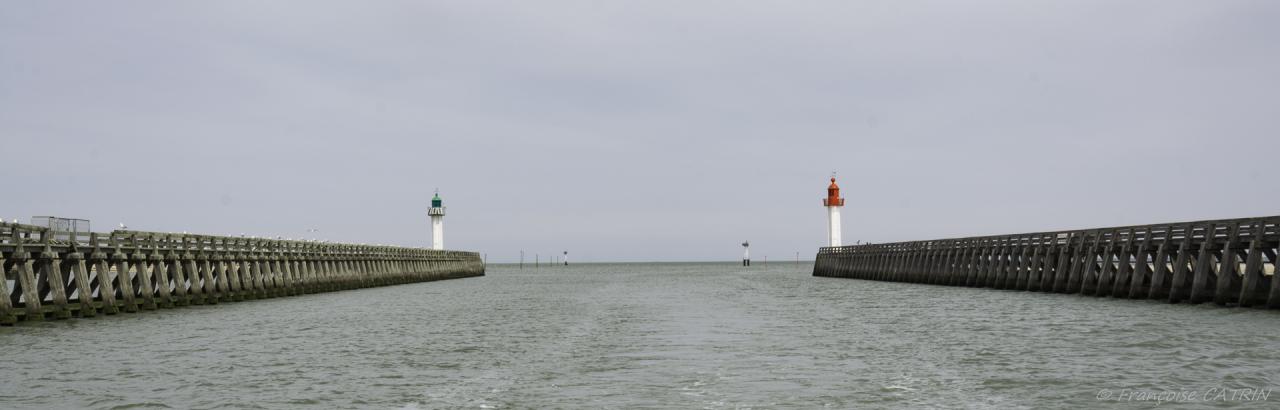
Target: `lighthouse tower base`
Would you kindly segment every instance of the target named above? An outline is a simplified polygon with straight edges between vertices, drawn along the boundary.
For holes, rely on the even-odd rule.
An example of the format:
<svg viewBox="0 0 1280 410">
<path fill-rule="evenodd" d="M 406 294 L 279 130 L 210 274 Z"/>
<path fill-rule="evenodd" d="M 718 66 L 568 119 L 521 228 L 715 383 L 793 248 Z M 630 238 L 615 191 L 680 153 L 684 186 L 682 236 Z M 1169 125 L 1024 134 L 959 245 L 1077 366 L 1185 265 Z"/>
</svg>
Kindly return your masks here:
<svg viewBox="0 0 1280 410">
<path fill-rule="evenodd" d="M 442 215 L 434 215 L 431 217 L 432 229 L 432 249 L 439 250 L 444 250 L 443 237 L 443 219 Z"/>
<path fill-rule="evenodd" d="M 842 246 L 841 231 L 841 222 L 840 207 L 836 206 L 828 206 L 828 224 L 829 246 L 834 247 Z"/>
</svg>

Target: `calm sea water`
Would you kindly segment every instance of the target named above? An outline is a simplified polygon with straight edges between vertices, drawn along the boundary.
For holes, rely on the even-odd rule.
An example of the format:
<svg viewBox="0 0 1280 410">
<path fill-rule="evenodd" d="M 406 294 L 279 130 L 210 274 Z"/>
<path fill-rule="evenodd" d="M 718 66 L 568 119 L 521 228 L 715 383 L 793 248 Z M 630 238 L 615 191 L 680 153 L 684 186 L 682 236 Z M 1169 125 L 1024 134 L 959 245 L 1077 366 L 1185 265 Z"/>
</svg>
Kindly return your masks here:
<svg viewBox="0 0 1280 410">
<path fill-rule="evenodd" d="M 539 269 L 491 266 L 486 277 L 36 324 L 0 329 L 0 408 L 514 408 L 647 407 L 720 408 L 827 407 L 1078 408 L 1225 407 L 1280 408 L 1280 391 L 1266 401 L 1202 400 L 1217 389 L 1272 389 L 1280 385 L 1280 312 L 1059 295 L 810 277 L 810 266 L 778 263 L 747 268 L 724 264 L 591 264 Z M 1201 392 L 1201 399 L 1177 404 L 1134 400 L 1136 392 Z"/>
</svg>

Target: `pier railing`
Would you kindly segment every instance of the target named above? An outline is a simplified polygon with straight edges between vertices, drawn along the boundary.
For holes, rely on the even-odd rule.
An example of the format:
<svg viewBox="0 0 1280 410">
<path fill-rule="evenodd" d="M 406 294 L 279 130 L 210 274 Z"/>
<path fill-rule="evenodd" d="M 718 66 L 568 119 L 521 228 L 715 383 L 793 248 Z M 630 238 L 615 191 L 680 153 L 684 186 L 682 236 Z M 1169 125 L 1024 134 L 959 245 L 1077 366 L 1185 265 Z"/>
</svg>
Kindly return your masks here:
<svg viewBox="0 0 1280 410">
<path fill-rule="evenodd" d="M 0 224 L 0 324 L 12 324 L 18 321 L 128 312 L 194 304 L 205 304 L 484 275 L 484 267 L 478 253 L 398 247 L 120 230 L 102 234 L 91 233 L 86 240 L 62 239 L 45 227 L 11 223 Z"/>
<path fill-rule="evenodd" d="M 1175 303 L 1181 302 L 1280 308 L 1280 281 L 1274 281 L 1280 237 L 1280 216 L 1239 219 L 1217 220 L 918 241 L 820 248 L 815 262 L 814 276 L 836 277 L 974 287 L 1164 300 Z"/>
</svg>

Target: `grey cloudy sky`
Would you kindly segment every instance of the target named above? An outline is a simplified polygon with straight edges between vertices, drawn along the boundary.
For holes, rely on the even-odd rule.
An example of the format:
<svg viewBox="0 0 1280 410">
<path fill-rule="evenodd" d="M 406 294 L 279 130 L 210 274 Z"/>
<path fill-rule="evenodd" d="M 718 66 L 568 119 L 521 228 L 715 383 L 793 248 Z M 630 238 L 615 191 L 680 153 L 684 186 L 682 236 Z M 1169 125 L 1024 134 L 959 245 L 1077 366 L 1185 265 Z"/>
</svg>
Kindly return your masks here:
<svg viewBox="0 0 1280 410">
<path fill-rule="evenodd" d="M 810 258 L 825 239 L 824 189 L 829 172 L 839 171 L 846 198 L 844 239 L 876 242 L 1277 214 L 1280 203 L 1280 1 L 873 1 L 766 1 L 494 2 L 469 0 L 452 2 L 169 2 L 5 2 L 0 8 L 0 152 L 3 156 L 1 216 L 8 219 L 47 214 L 90 218 L 100 232 L 122 221 L 136 229 L 298 237 L 308 235 L 339 241 L 425 246 L 429 240 L 426 208 L 433 188 L 440 187 L 448 208 L 447 247 L 485 252 L 493 262 L 566 249 L 578 260 L 732 260 L 740 255 L 739 241 L 751 239 L 756 259 Z"/>
</svg>

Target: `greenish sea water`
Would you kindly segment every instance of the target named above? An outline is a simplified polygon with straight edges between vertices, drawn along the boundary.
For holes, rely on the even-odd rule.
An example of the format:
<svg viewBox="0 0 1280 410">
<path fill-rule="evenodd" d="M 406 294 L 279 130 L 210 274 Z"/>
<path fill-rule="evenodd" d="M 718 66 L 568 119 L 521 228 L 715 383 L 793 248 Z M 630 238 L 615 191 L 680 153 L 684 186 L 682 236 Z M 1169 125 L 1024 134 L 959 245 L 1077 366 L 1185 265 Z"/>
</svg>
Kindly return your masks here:
<svg viewBox="0 0 1280 410">
<path fill-rule="evenodd" d="M 0 328 L 0 408 L 783 408 L 1025 408 L 1280 407 L 1280 394 L 1260 401 L 1260 395 L 1280 384 L 1280 316 L 1277 312 L 1050 294 L 811 277 L 809 264 L 780 263 L 746 268 L 731 263 L 588 264 L 535 269 L 493 264 L 485 277 L 378 288 Z M 1238 393 L 1247 388 L 1261 390 L 1247 401 Z M 1213 389 L 1237 393 L 1220 399 Z M 1179 402 L 1159 402 L 1157 393 Z"/>
</svg>

